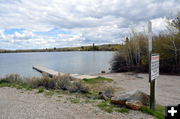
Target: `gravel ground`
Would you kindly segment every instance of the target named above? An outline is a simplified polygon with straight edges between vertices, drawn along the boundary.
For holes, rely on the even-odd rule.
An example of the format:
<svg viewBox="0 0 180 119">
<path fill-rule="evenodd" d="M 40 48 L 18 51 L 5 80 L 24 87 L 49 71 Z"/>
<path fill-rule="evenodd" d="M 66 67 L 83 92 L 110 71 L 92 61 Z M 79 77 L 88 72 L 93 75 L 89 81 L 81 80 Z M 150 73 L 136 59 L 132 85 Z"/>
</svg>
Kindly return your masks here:
<svg viewBox="0 0 180 119">
<path fill-rule="evenodd" d="M 53 96 L 49 97 L 46 96 L 42 93 L 37 93 L 37 91 L 30 91 L 18 90 L 14 88 L 4 87 L 5 88 L 0 88 L 0 119 L 153 119 L 153 117 L 149 115 L 142 113 L 138 111 L 131 111 L 127 114 L 114 112 L 112 113 L 108 113 L 101 110 L 96 106 L 92 104 L 88 103 L 83 103 L 73 104 L 72 102 L 68 101 L 67 97 L 72 97 L 72 95 L 62 94 L 54 94 Z"/>
<path fill-rule="evenodd" d="M 160 75 L 158 79 L 156 81 L 156 91 L 155 93 L 156 97 L 156 101 L 157 103 L 165 106 L 168 105 L 175 105 L 180 104 L 180 76 L 174 76 L 164 75 Z M 148 74 L 138 74 L 134 75 L 129 73 L 111 73 L 107 74 L 101 74 L 101 76 L 107 77 L 112 79 L 116 82 L 113 82 L 112 86 L 118 88 L 123 88 L 125 92 L 126 91 L 139 90 L 145 92 L 149 94 L 150 90 L 150 86 L 148 76 Z M 118 96 L 118 93 L 121 93 L 122 90 L 120 90 L 116 92 Z"/>
</svg>

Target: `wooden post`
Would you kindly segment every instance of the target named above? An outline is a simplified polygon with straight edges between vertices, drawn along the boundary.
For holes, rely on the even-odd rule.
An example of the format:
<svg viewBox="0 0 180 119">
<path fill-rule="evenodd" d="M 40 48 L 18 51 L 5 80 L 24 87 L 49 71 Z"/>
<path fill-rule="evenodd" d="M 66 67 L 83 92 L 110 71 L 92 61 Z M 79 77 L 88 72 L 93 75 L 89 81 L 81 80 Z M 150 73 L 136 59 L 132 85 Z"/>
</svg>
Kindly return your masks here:
<svg viewBox="0 0 180 119">
<path fill-rule="evenodd" d="M 152 49 L 152 24 L 149 20 L 148 25 L 148 49 L 149 53 L 148 53 L 149 67 L 149 75 L 150 89 L 150 109 L 153 109 L 154 111 L 155 107 L 155 79 L 152 80 L 151 77 L 151 63 Z"/>
</svg>

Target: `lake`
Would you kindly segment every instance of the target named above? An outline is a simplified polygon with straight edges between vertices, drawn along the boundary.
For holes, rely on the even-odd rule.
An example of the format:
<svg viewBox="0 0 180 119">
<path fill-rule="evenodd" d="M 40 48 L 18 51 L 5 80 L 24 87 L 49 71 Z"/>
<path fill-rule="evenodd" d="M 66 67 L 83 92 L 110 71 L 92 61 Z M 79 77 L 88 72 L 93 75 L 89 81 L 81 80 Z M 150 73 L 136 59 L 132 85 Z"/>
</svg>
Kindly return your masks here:
<svg viewBox="0 0 180 119">
<path fill-rule="evenodd" d="M 41 74 L 34 70 L 32 68 L 33 65 L 39 65 L 44 66 L 57 71 L 67 73 L 91 74 L 95 74 L 99 73 L 103 70 L 107 72 L 109 71 L 111 59 L 112 59 L 114 52 L 108 51 L 75 51 L 73 52 L 45 52 L 25 53 L 4 53 L 0 54 L 0 77 L 1 77 L 7 74 L 16 73 L 21 75 L 25 77 L 40 76 L 41 76 Z"/>
</svg>

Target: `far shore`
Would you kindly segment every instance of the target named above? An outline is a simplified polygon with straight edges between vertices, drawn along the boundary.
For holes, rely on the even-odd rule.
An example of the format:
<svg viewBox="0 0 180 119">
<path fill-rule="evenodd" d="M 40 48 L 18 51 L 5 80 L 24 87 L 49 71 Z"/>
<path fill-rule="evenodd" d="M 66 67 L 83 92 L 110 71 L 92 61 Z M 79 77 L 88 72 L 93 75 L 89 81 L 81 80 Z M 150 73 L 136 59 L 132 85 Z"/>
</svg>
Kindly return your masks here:
<svg viewBox="0 0 180 119">
<path fill-rule="evenodd" d="M 76 47 L 72 47 L 56 48 L 57 47 L 52 48 L 36 49 L 24 49 L 14 50 L 0 49 L 0 53 L 19 53 L 24 52 L 22 53 L 27 52 L 60 52 L 75 51 L 117 51 L 121 46 L 121 44 L 111 44 L 97 45 L 93 44 L 91 47 L 91 45 L 87 46 Z"/>
</svg>

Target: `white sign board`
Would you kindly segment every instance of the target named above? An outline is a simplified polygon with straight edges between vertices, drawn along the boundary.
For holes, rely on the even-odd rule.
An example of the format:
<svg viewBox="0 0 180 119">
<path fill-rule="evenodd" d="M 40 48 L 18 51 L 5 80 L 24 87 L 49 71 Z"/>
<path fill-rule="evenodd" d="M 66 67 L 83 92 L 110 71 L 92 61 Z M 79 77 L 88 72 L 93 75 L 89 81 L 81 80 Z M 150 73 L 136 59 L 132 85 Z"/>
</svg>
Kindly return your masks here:
<svg viewBox="0 0 180 119">
<path fill-rule="evenodd" d="M 157 78 L 159 75 L 159 55 L 157 54 L 152 54 L 151 59 L 151 80 L 157 79 Z"/>
</svg>

